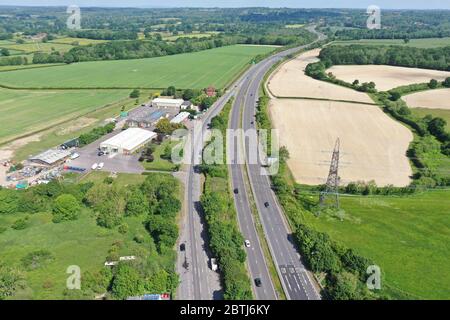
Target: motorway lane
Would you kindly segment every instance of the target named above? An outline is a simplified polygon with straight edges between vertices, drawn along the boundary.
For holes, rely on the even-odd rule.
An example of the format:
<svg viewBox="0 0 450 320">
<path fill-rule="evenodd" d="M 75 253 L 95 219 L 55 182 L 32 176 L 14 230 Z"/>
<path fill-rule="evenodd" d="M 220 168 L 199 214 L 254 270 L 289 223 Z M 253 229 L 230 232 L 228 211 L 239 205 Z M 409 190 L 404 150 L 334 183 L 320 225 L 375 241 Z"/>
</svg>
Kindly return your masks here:
<svg viewBox="0 0 450 320">
<path fill-rule="evenodd" d="M 261 220 L 271 251 L 280 274 L 285 292 L 289 299 L 298 300 L 306 300 L 321 299 L 307 271 L 301 261 L 298 253 L 295 247 L 293 239 L 275 195 L 271 188 L 271 184 L 268 176 L 262 174 L 263 169 L 260 164 L 250 164 L 249 159 L 249 146 L 246 142 L 246 159 L 248 163 L 247 168 L 257 207 L 261 217 Z M 249 88 L 244 104 L 243 123 L 243 127 L 246 132 L 248 129 L 256 130 L 255 117 L 259 88 L 264 78 L 264 76 L 274 63 L 281 59 L 283 55 L 277 55 L 261 66 Z M 264 206 L 267 201 L 269 207 Z"/>
<path fill-rule="evenodd" d="M 229 165 L 233 190 L 237 189 L 238 193 L 233 195 L 241 233 L 245 239 L 250 241 L 251 247 L 245 248 L 247 255 L 247 264 L 250 275 L 251 275 L 253 291 L 257 300 L 276 300 L 277 296 L 272 281 L 256 229 L 248 196 L 248 192 L 243 175 L 245 172 L 237 159 L 244 159 L 242 152 L 243 150 L 242 139 L 235 137 L 233 142 L 227 145 L 229 152 L 234 155 L 234 161 Z M 246 92 L 257 70 L 254 68 L 246 77 L 243 84 L 239 87 L 239 91 L 234 102 L 230 117 L 229 129 L 235 130 L 240 128 L 241 112 Z M 254 280 L 259 277 L 262 283 L 261 287 L 256 287 Z"/>
<path fill-rule="evenodd" d="M 200 204 L 201 190 L 201 175 L 196 169 L 196 164 L 200 162 L 203 145 L 203 137 L 208 129 L 208 125 L 213 117 L 217 115 L 223 108 L 228 100 L 234 95 L 235 90 L 243 81 L 239 80 L 234 88 L 228 92 L 217 101 L 209 110 L 202 119 L 194 122 L 194 127 L 197 126 L 197 132 L 202 133 L 194 136 L 194 128 L 190 129 L 191 145 L 191 161 L 186 179 L 187 215 L 180 239 L 180 243 L 185 243 L 186 247 L 186 254 L 179 254 L 177 266 L 177 270 L 181 277 L 181 282 L 178 288 L 178 293 L 177 298 L 185 300 L 208 300 L 221 298 L 220 278 L 218 273 L 211 270 L 209 266 L 209 262 L 211 255 L 208 245 L 208 239 L 204 217 Z M 187 271 L 183 266 L 185 259 L 189 265 Z"/>
<path fill-rule="evenodd" d="M 202 218 L 203 214 L 198 205 L 200 198 L 200 175 L 194 170 L 194 166 L 190 165 L 186 181 L 188 209 L 187 221 L 183 229 L 181 238 L 186 240 L 186 259 L 189 264 L 189 270 L 182 270 L 181 263 L 177 264 L 182 280 L 179 287 L 178 294 L 178 299 L 192 299 L 196 300 L 218 298 L 217 292 L 213 287 L 211 277 L 201 274 L 206 270 L 211 271 L 207 266 L 208 256 L 208 248 L 204 240 L 200 235 L 205 233 L 205 226 Z M 245 92 L 241 90 L 244 84 L 252 78 L 256 69 L 268 62 L 271 66 L 284 56 L 296 52 L 300 48 L 292 48 L 267 59 L 252 67 L 240 78 L 230 90 L 211 107 L 203 119 L 202 132 L 206 132 L 208 124 L 212 118 L 220 112 L 228 100 L 239 92 Z M 254 250 L 248 254 L 248 263 L 261 266 L 261 256 Z M 196 140 L 193 144 L 194 151 L 192 159 L 200 156 L 203 143 Z M 238 208 L 247 204 L 247 209 L 243 209 L 249 211 L 249 203 L 247 195 L 236 199 Z M 291 283 L 299 283 L 299 278 L 295 275 L 287 274 L 281 277 L 289 284 Z M 254 229 L 254 223 L 252 219 L 240 219 L 240 224 L 243 224 L 245 230 L 251 230 L 252 225 Z M 234 176 L 232 182 L 239 186 L 243 184 L 238 176 Z M 257 298 L 267 295 L 268 290 L 262 294 L 257 290 L 256 294 Z M 264 281 L 263 271 L 258 271 L 254 274 L 261 274 Z M 241 167 L 241 179 L 242 179 L 244 172 Z M 264 265 L 261 270 L 267 269 L 264 260 Z M 279 273 L 284 270 L 278 266 Z M 261 217 L 261 212 L 259 208 L 258 209 Z M 273 256 L 273 248 L 271 247 L 272 254 Z M 179 256 L 179 260 L 184 258 Z M 253 238 L 255 236 L 248 235 Z M 266 238 L 267 233 L 265 229 Z"/>
</svg>

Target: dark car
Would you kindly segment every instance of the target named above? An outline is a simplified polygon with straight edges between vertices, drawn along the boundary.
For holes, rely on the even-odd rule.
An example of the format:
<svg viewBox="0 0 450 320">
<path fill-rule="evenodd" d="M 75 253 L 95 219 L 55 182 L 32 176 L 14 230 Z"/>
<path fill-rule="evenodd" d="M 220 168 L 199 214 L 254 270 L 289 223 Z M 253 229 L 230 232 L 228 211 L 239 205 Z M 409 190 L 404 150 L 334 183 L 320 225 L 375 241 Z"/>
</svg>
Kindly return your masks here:
<svg viewBox="0 0 450 320">
<path fill-rule="evenodd" d="M 185 251 L 186 247 L 184 243 L 183 242 L 180 246 L 180 251 Z"/>
<path fill-rule="evenodd" d="M 240 191 L 236 188 L 235 190 L 234 188 L 234 194 L 238 194 L 239 192 Z"/>
<path fill-rule="evenodd" d="M 270 205 L 268 202 L 265 202 L 264 205 L 267 209 Z"/>
<path fill-rule="evenodd" d="M 256 286 L 259 287 L 263 286 L 262 285 L 262 282 L 260 278 L 256 278 L 254 281 Z"/>
<path fill-rule="evenodd" d="M 99 151 L 98 154 L 98 156 L 103 156 L 105 153 L 103 151 Z"/>
</svg>

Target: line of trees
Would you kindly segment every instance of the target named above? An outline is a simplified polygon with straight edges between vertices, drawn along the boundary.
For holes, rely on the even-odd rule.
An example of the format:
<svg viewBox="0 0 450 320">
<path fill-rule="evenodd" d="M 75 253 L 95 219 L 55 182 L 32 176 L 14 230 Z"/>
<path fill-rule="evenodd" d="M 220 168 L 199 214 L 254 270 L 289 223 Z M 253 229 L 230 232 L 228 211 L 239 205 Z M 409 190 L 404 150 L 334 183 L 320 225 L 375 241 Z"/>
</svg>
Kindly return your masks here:
<svg viewBox="0 0 450 320">
<path fill-rule="evenodd" d="M 49 53 L 36 53 L 33 58 L 33 63 L 68 63 L 88 61 L 111 60 L 133 59 L 157 57 L 205 50 L 235 44 L 239 42 L 239 37 L 233 36 L 215 36 L 217 37 L 199 39 L 193 38 L 181 38 L 174 42 L 159 41 L 155 40 L 143 41 L 138 40 L 132 41 L 114 41 L 105 43 L 74 47 L 66 53 L 55 52 Z"/>
<path fill-rule="evenodd" d="M 386 65 L 421 68 L 450 71 L 450 47 L 432 48 L 421 48 L 394 46 L 369 46 L 359 45 L 341 46 L 335 45 L 326 47 L 322 50 L 319 56 L 321 60 L 326 66 L 333 65 L 365 65 L 369 64 L 382 65 Z"/>
</svg>

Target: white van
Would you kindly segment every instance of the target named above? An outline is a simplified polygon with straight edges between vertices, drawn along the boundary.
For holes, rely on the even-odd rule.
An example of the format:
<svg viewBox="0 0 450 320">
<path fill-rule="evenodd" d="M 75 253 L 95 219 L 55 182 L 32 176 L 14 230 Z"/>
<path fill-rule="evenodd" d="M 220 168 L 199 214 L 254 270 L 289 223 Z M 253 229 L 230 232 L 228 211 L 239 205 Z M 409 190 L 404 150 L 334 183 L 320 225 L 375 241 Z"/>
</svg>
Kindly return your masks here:
<svg viewBox="0 0 450 320">
<path fill-rule="evenodd" d="M 80 157 L 81 156 L 77 153 L 72 153 L 70 157 L 71 160 L 74 160 Z"/>
<path fill-rule="evenodd" d="M 96 170 L 98 166 L 98 164 L 96 163 L 94 163 L 91 168 L 92 170 Z"/>
<path fill-rule="evenodd" d="M 103 169 L 104 165 L 104 164 L 102 161 L 100 164 L 99 162 L 97 169 L 99 170 Z"/>
</svg>

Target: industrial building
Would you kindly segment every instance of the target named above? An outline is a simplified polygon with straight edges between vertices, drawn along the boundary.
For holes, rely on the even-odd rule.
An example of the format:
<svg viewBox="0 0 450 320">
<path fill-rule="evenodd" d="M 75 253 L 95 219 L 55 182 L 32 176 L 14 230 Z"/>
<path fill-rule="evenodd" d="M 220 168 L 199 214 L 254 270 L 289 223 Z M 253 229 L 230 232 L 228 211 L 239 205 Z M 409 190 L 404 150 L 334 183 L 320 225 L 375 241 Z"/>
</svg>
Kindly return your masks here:
<svg viewBox="0 0 450 320">
<path fill-rule="evenodd" d="M 139 108 L 130 112 L 126 121 L 126 126 L 130 127 L 151 128 L 160 120 L 169 116 L 169 114 L 161 110 L 154 111 L 150 108 L 144 107 L 143 108 Z"/>
<path fill-rule="evenodd" d="M 165 108 L 177 108 L 181 109 L 182 104 L 183 106 L 184 101 L 183 99 L 179 99 L 161 98 L 157 98 L 152 100 L 152 107 Z"/>
<path fill-rule="evenodd" d="M 50 149 L 48 150 L 43 152 L 37 155 L 29 158 L 29 161 L 32 162 L 43 165 L 48 166 L 53 166 L 63 162 L 72 154 L 70 152 L 66 150 L 54 149 Z"/>
<path fill-rule="evenodd" d="M 154 132 L 150 131 L 139 128 L 130 128 L 123 131 L 117 135 L 105 141 L 100 144 L 100 148 L 103 152 L 114 153 L 118 153 L 128 155 L 133 153 L 148 143 L 158 135 Z"/>
<path fill-rule="evenodd" d="M 177 124 L 179 124 L 184 122 L 189 118 L 190 114 L 189 112 L 182 112 L 180 113 L 170 121 L 170 123 Z"/>
</svg>

